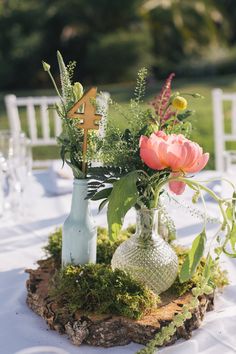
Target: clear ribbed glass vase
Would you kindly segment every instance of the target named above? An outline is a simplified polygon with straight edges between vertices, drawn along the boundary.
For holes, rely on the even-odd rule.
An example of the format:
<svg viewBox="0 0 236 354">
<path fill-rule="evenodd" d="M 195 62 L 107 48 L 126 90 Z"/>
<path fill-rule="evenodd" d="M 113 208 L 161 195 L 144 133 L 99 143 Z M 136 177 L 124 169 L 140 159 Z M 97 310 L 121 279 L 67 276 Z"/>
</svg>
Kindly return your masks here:
<svg viewBox="0 0 236 354">
<path fill-rule="evenodd" d="M 178 270 L 178 258 L 172 247 L 159 235 L 158 230 L 159 209 L 151 209 L 151 210 L 143 208 L 144 209 L 137 210 L 136 233 L 127 240 L 122 243 L 116 250 L 111 261 L 112 269 L 118 268 L 127 272 L 135 279 L 145 284 L 158 295 L 166 290 L 172 285 L 176 278 Z"/>
</svg>

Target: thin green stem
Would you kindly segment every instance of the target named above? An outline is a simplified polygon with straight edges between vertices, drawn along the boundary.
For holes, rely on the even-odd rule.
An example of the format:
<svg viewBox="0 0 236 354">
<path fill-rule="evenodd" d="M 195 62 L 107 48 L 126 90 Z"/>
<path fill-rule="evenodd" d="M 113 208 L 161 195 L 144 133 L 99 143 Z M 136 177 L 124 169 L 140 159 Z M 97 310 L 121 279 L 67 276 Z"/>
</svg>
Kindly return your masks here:
<svg viewBox="0 0 236 354">
<path fill-rule="evenodd" d="M 171 179 L 171 181 L 180 181 L 186 183 L 190 188 L 194 189 L 193 186 L 197 188 L 197 189 L 199 188 L 205 191 L 218 203 L 223 200 L 217 196 L 212 190 L 196 181 L 191 180 L 191 181 L 187 178 L 179 176 L 180 177 L 172 177 L 168 179 L 168 183 Z M 166 180 L 165 183 L 167 182 Z"/>
<path fill-rule="evenodd" d="M 223 223 L 225 223 L 229 231 L 230 227 L 227 216 L 224 210 L 223 206 L 224 200 L 218 197 L 212 190 L 205 186 L 204 186 L 198 182 L 191 180 L 191 181 L 187 178 L 186 178 L 179 176 L 177 177 L 173 177 L 169 178 L 162 182 L 158 185 L 158 191 L 160 192 L 161 190 L 167 182 L 174 181 L 180 181 L 185 183 L 191 188 L 195 190 L 203 190 L 207 192 L 218 204 L 223 218 Z"/>
<path fill-rule="evenodd" d="M 61 100 L 63 104 L 64 107 L 64 104 L 63 99 L 61 95 L 54 79 L 49 69 L 48 73 L 51 80 L 55 89 L 57 94 Z"/>
<path fill-rule="evenodd" d="M 154 201 L 153 202 L 154 208 L 157 208 L 158 205 L 160 192 L 157 190 L 155 190 L 154 193 Z"/>
<path fill-rule="evenodd" d="M 203 205 L 205 211 L 204 216 L 204 228 L 206 231 L 207 217 L 207 210 L 205 200 L 202 194 L 202 192 L 199 187 L 199 191 L 200 195 Z"/>
</svg>

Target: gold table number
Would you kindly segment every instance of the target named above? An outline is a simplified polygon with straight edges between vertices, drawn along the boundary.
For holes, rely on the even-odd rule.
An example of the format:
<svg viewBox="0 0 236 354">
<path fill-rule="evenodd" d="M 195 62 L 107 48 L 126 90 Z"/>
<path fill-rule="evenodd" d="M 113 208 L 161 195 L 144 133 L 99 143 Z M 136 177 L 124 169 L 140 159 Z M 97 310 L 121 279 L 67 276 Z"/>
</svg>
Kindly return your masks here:
<svg viewBox="0 0 236 354">
<path fill-rule="evenodd" d="M 102 117 L 101 114 L 96 113 L 96 106 L 92 100 L 96 101 L 97 89 L 98 88 L 92 87 L 84 94 L 80 100 L 75 103 L 73 107 L 69 111 L 67 117 L 74 119 L 78 119 L 77 126 L 84 130 L 83 151 L 82 172 L 86 175 L 86 157 L 88 138 L 88 130 L 92 129 L 93 130 L 99 130 L 99 123 Z M 83 106 L 83 112 L 78 112 L 81 106 Z"/>
</svg>

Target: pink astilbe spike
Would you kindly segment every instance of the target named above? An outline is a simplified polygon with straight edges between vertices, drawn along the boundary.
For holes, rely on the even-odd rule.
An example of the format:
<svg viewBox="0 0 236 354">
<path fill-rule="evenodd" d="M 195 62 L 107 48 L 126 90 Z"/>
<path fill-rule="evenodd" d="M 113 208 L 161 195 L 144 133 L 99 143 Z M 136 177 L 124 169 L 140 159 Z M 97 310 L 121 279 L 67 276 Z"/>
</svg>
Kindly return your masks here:
<svg viewBox="0 0 236 354">
<path fill-rule="evenodd" d="M 170 107 L 168 107 L 169 102 L 171 94 L 171 83 L 175 75 L 175 73 L 171 73 L 167 79 L 161 90 L 160 94 L 154 98 L 155 99 L 149 103 L 154 107 L 156 115 L 160 118 L 160 121 L 164 121 L 170 118 L 173 112 L 172 112 Z"/>
</svg>

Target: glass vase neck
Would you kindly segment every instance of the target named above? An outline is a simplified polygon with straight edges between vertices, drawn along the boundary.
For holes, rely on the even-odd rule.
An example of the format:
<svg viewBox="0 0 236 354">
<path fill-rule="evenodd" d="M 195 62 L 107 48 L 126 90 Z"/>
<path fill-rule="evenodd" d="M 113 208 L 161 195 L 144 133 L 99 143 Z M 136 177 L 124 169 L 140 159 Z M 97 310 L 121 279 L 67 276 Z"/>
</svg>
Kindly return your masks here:
<svg viewBox="0 0 236 354">
<path fill-rule="evenodd" d="M 137 210 L 136 223 L 136 236 L 137 236 L 144 241 L 150 241 L 154 238 L 156 238 L 160 235 L 158 234 L 159 216 L 159 209 L 157 208 L 150 209 L 144 208 Z"/>
<path fill-rule="evenodd" d="M 74 179 L 73 186 L 72 200 L 71 207 L 70 216 L 74 219 L 82 220 L 87 217 L 86 216 L 88 211 L 88 200 L 86 199 L 87 195 L 88 187 L 88 181 L 85 179 Z"/>
</svg>

